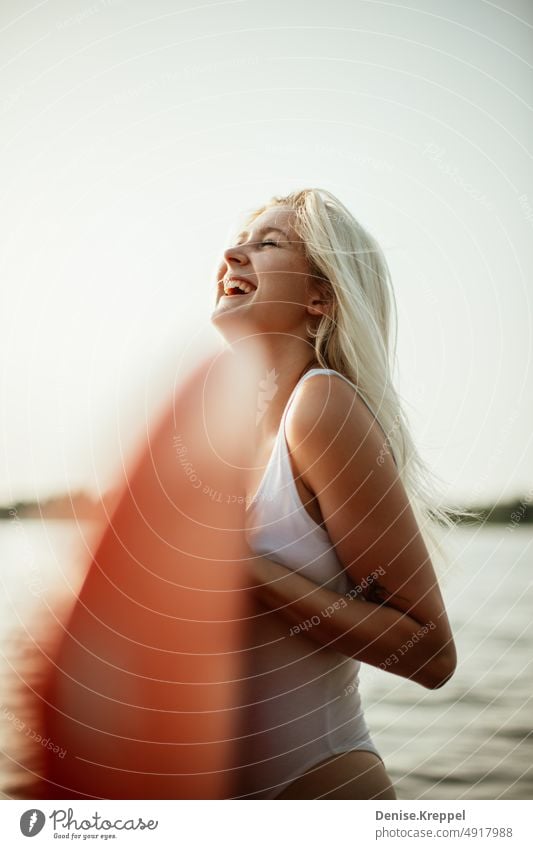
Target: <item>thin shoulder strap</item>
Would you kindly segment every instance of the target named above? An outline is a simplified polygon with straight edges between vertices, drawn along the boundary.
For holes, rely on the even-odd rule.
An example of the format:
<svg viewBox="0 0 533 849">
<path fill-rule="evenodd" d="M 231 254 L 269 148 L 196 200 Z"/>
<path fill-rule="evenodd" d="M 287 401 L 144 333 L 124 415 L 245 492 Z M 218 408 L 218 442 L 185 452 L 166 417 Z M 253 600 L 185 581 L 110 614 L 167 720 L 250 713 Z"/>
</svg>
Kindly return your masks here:
<svg viewBox="0 0 533 849">
<path fill-rule="evenodd" d="M 298 388 L 303 381 L 310 375 L 317 372 L 323 372 L 327 371 L 329 372 L 333 371 L 329 369 L 317 368 L 313 368 L 301 375 L 294 387 L 285 406 L 282 417 L 282 421 L 284 422 L 289 408 L 295 395 Z"/>
<path fill-rule="evenodd" d="M 339 376 L 349 384 L 355 390 L 357 394 L 365 404 L 372 415 L 379 425 L 385 437 L 387 438 L 385 431 L 378 417 L 364 397 L 358 387 L 342 373 L 330 368 L 319 368 L 310 369 L 308 372 L 305 372 L 297 383 L 286 406 L 284 413 L 284 418 L 287 413 L 289 407 L 298 386 L 308 377 L 316 373 L 323 374 L 331 374 Z M 398 469 L 398 465 L 392 448 L 389 443 L 389 449 L 394 462 Z"/>
</svg>

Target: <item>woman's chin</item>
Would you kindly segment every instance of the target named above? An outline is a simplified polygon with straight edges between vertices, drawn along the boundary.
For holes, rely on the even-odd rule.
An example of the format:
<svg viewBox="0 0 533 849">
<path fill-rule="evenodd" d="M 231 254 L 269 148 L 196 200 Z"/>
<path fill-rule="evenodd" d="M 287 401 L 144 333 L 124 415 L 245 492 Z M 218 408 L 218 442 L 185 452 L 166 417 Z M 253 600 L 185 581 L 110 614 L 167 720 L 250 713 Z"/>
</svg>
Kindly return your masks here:
<svg viewBox="0 0 533 849">
<path fill-rule="evenodd" d="M 251 328 L 251 317 L 244 308 L 247 305 L 229 304 L 223 303 L 224 298 L 221 297 L 210 317 L 211 324 L 215 327 L 228 342 L 232 342 L 237 341 L 250 334 Z M 236 301 L 239 296 L 234 296 Z"/>
</svg>

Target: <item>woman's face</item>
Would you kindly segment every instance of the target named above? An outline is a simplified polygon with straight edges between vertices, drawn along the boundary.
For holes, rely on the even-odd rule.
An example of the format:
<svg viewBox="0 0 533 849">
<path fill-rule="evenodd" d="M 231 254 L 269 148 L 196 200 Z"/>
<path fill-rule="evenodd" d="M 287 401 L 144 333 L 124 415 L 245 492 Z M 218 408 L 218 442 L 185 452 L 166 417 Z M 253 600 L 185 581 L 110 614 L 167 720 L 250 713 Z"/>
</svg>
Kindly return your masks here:
<svg viewBox="0 0 533 849">
<path fill-rule="evenodd" d="M 306 324 L 309 318 L 308 305 L 313 295 L 313 279 L 311 267 L 305 253 L 304 244 L 292 228 L 293 211 L 288 207 L 274 206 L 262 213 L 235 240 L 235 244 L 226 250 L 217 275 L 218 283 L 216 305 L 210 319 L 222 333 L 236 323 L 243 332 L 292 332 L 307 339 Z M 248 294 L 229 294 L 223 283 L 233 277 L 241 278 L 255 288 Z"/>
</svg>

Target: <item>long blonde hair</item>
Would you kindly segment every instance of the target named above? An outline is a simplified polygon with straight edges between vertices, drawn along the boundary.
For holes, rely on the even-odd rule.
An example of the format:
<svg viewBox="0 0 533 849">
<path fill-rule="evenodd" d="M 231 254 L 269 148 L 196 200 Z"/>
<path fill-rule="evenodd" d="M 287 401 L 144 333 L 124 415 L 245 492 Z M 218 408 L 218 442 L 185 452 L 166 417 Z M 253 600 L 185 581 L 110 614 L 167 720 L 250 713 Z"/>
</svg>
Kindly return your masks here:
<svg viewBox="0 0 533 849">
<path fill-rule="evenodd" d="M 373 412 L 383 430 L 414 513 L 431 557 L 447 560 L 436 529 L 437 523 L 448 530 L 462 517 L 478 515 L 444 500 L 437 477 L 422 459 L 414 443 L 400 398 L 393 384 L 397 339 L 397 310 L 388 264 L 378 243 L 333 194 L 324 189 L 310 188 L 293 192 L 283 197 L 277 196 L 249 214 L 246 225 L 272 206 L 287 206 L 294 211 L 292 227 L 304 243 L 315 281 L 331 304 L 330 314 L 324 314 L 314 326 L 308 323 L 308 334 L 314 341 L 315 356 L 320 366 L 337 370 L 357 386 L 360 395 Z"/>
</svg>

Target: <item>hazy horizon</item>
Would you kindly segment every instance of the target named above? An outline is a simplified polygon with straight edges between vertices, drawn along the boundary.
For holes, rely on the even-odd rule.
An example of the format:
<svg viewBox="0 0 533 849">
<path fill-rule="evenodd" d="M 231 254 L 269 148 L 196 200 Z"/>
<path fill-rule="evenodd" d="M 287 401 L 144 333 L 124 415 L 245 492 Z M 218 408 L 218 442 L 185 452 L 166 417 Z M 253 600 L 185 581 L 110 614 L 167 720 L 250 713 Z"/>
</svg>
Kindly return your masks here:
<svg viewBox="0 0 533 849">
<path fill-rule="evenodd" d="M 378 239 L 389 263 L 399 314 L 397 385 L 422 455 L 448 487 L 450 499 L 471 503 L 518 497 L 533 492 L 533 412 L 532 321 L 533 195 L 531 90 L 533 7 L 525 2 L 488 3 L 435 0 L 420 7 L 331 0 L 309 4 L 239 0 L 194 6 L 163 0 L 152 3 L 97 0 L 74 7 L 65 0 L 33 7 L 26 1 L 1 4 L 0 35 L 5 65 L 1 92 L 3 215 L 0 411 L 3 439 L 0 464 L 0 504 L 83 488 L 95 494 L 111 487 L 156 415 L 194 363 L 223 344 L 210 325 L 216 262 L 243 213 L 272 196 L 309 185 L 330 189 Z"/>
</svg>

